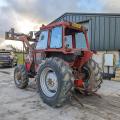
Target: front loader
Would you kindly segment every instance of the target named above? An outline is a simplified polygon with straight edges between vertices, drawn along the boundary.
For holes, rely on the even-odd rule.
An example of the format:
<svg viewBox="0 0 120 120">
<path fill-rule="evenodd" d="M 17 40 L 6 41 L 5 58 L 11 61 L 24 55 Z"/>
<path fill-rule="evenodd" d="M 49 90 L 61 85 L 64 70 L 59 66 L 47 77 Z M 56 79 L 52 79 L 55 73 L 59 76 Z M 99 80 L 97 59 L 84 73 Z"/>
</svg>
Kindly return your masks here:
<svg viewBox="0 0 120 120">
<path fill-rule="evenodd" d="M 92 57 L 94 53 L 90 50 L 88 37 L 87 36 L 87 29 L 83 26 L 79 24 L 68 22 L 58 22 L 56 23 L 50 24 L 46 26 L 43 25 L 40 29 L 41 30 L 36 33 L 36 37 L 34 40 L 28 35 L 20 34 L 16 34 L 11 32 L 7 32 L 6 35 L 6 39 L 7 39 L 11 38 L 8 36 L 12 36 L 12 38 L 17 39 L 23 41 L 25 57 L 24 58 L 24 64 L 22 65 L 18 65 L 15 69 L 14 74 L 14 78 L 15 84 L 17 87 L 22 89 L 27 87 L 29 80 L 31 77 L 36 79 L 39 93 L 43 101 L 49 105 L 54 107 L 58 107 L 62 106 L 69 97 L 70 93 L 70 91 L 75 89 L 76 90 L 82 91 L 83 93 L 88 94 L 96 92 L 100 87 L 102 82 L 101 70 L 97 63 L 92 59 Z M 34 45 L 30 45 L 29 41 L 34 41 Z"/>
</svg>

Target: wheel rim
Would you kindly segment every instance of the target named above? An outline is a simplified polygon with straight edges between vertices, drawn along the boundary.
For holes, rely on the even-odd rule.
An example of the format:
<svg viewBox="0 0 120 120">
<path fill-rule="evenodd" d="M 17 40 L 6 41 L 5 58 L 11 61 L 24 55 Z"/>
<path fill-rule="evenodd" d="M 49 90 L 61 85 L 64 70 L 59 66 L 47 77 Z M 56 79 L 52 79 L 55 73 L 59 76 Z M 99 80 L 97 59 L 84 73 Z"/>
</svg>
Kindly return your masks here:
<svg viewBox="0 0 120 120">
<path fill-rule="evenodd" d="M 22 80 L 21 81 L 22 77 L 21 79 L 21 74 L 20 70 L 17 70 L 15 73 L 15 80 L 18 85 L 20 84 Z"/>
<path fill-rule="evenodd" d="M 58 87 L 58 82 L 56 74 L 51 68 L 48 67 L 44 69 L 41 74 L 40 79 L 40 85 L 43 92 L 47 97 L 52 97 L 56 94 Z"/>
</svg>

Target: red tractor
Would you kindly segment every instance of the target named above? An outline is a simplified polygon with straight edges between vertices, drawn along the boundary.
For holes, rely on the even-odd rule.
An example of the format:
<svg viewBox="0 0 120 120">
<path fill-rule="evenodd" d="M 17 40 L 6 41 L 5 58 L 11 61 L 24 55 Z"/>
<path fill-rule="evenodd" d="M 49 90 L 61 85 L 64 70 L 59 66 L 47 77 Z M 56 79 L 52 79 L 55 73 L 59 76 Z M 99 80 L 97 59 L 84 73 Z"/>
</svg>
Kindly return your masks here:
<svg viewBox="0 0 120 120">
<path fill-rule="evenodd" d="M 70 91 L 75 89 L 83 92 L 87 94 L 96 92 L 100 87 L 102 82 L 102 79 L 101 70 L 98 65 L 93 59 L 92 61 L 92 56 L 94 53 L 90 50 L 89 45 L 89 43 L 87 35 L 87 29 L 83 26 L 79 24 L 68 22 L 57 22 L 59 23 L 55 23 L 45 26 L 43 25 L 40 29 L 40 31 L 36 33 L 36 38 L 34 41 L 34 45 L 30 45 L 29 42 L 31 39 L 31 37 L 23 34 L 20 34 L 18 38 L 19 40 L 23 41 L 23 44 L 26 51 L 23 53 L 26 53 L 24 59 L 25 63 L 23 65 L 19 65 L 15 68 L 14 75 L 14 80 L 17 87 L 22 89 L 27 87 L 29 80 L 29 78 L 34 78 L 37 82 L 38 90 L 41 97 L 44 102 L 51 106 L 56 107 L 62 106 L 70 95 Z M 9 38 L 8 35 L 13 36 L 12 38 L 16 39 L 15 35 L 18 36 L 18 34 L 7 32 L 6 36 Z"/>
</svg>

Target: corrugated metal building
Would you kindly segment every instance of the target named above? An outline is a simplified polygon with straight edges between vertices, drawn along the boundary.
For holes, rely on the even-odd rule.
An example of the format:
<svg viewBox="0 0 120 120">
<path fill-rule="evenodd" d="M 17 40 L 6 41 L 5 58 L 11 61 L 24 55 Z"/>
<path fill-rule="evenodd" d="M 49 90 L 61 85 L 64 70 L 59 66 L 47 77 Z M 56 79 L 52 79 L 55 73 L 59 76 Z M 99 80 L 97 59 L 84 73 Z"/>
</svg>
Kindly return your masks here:
<svg viewBox="0 0 120 120">
<path fill-rule="evenodd" d="M 93 50 L 97 50 L 101 51 L 105 50 L 109 51 L 114 50 L 120 50 L 120 14 L 105 14 L 100 13 L 96 14 L 86 13 L 65 13 L 60 17 L 53 21 L 53 22 L 62 21 L 68 21 L 75 22 L 83 24 L 88 28 L 88 32 L 91 48 Z"/>
<path fill-rule="evenodd" d="M 116 65 L 119 65 L 120 67 L 120 14 L 100 13 L 66 13 L 64 14 L 52 22 L 65 21 L 67 21 L 79 23 L 84 24 L 88 29 L 88 36 L 90 43 L 91 50 L 95 50 L 99 51 L 96 56 L 95 54 L 93 57 L 100 65 L 103 69 L 105 73 L 108 73 L 113 74 L 115 70 Z M 104 63 L 105 62 L 104 58 L 104 54 L 107 54 L 105 53 L 109 54 L 113 54 L 114 57 L 113 63 L 114 61 L 113 66 L 105 66 Z M 108 60 L 109 62 L 109 57 Z"/>
</svg>

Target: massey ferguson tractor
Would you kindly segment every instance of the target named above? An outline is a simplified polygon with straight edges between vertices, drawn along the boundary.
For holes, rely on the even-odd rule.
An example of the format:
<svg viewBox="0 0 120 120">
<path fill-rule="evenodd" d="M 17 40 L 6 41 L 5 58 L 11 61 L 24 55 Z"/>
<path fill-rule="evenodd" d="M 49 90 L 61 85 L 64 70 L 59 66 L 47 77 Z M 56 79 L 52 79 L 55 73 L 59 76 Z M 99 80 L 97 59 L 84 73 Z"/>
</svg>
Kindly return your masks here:
<svg viewBox="0 0 120 120">
<path fill-rule="evenodd" d="M 58 23 L 53 23 L 46 26 L 44 25 L 43 24 L 39 31 L 34 35 L 36 35 L 35 39 L 31 39 L 31 34 L 29 35 L 14 33 L 13 29 L 12 31 L 6 32 L 6 39 L 10 39 L 19 40 L 23 42 L 24 48 L 24 63 L 23 65 L 19 65 L 15 68 L 14 73 L 14 80 L 15 84 L 18 88 L 23 89 L 27 87 L 28 86 L 29 78 L 35 78 L 40 96 L 45 103 L 53 107 L 58 107 L 62 106 L 69 97 L 72 90 L 77 90 L 81 91 L 86 94 L 90 94 L 94 93 L 100 88 L 102 81 L 101 70 L 98 65 L 92 58 L 92 57 L 94 53 L 90 50 L 89 41 L 87 35 L 87 29 L 83 26 L 79 24 L 68 22 L 56 22 Z M 34 44 L 30 44 L 30 40 L 34 42 Z"/>
</svg>

